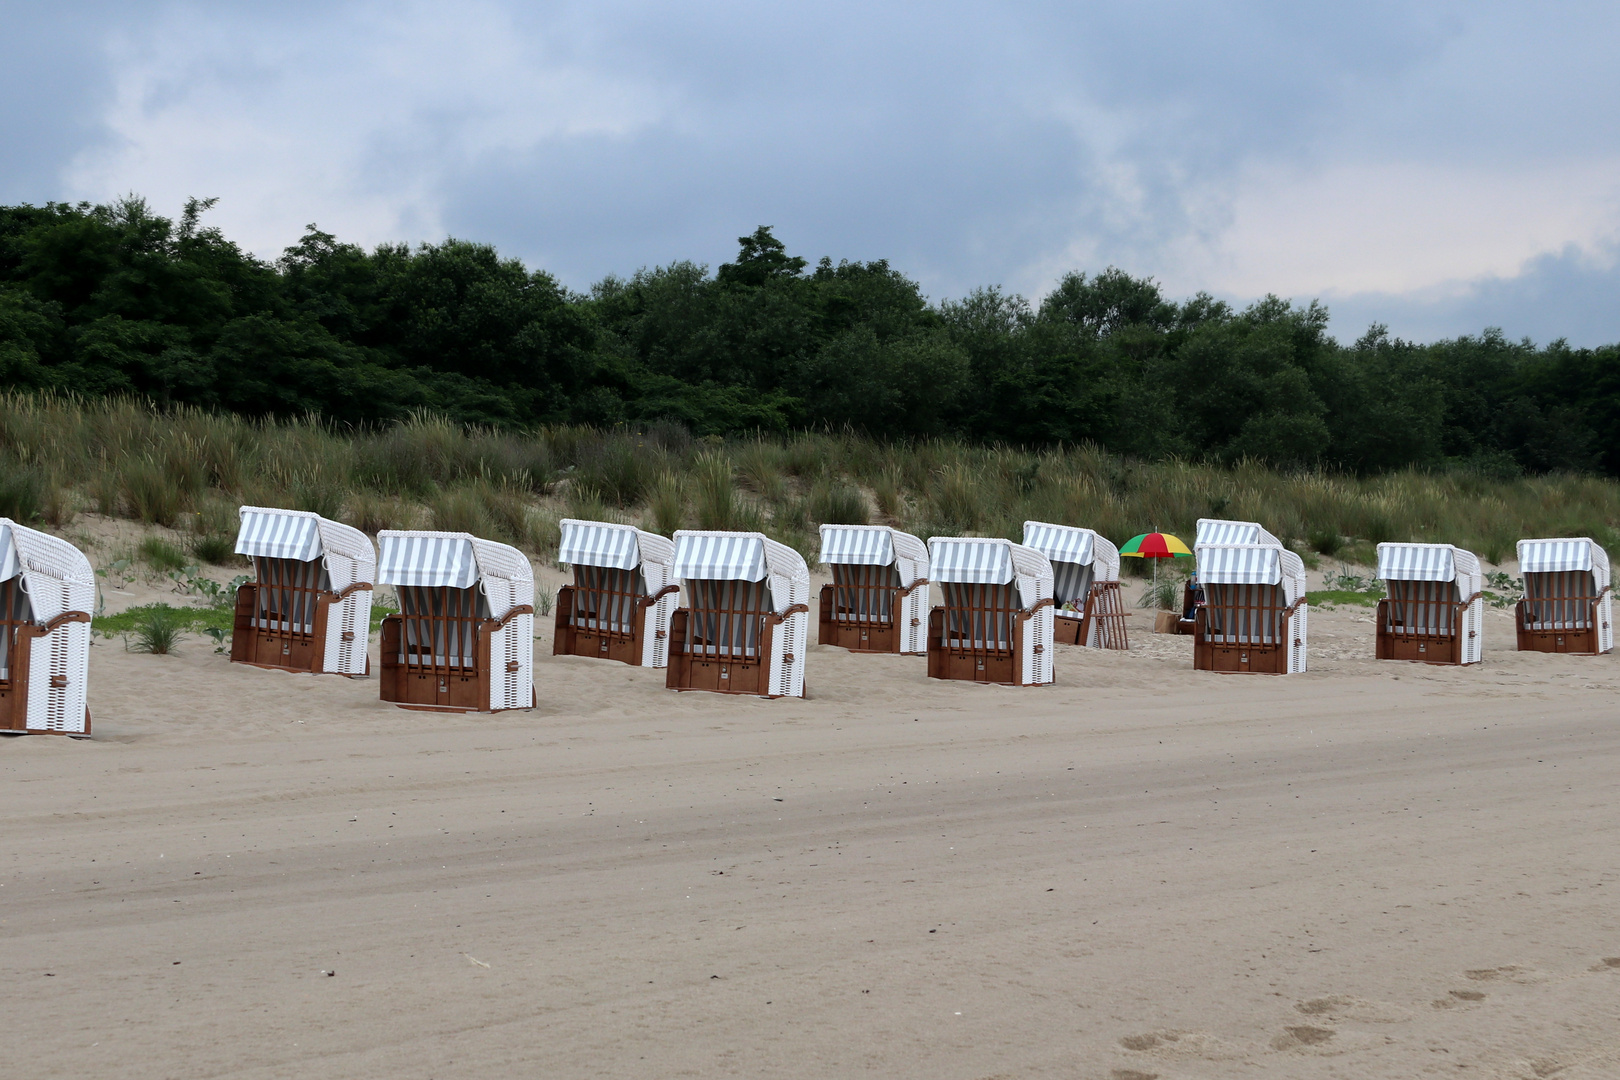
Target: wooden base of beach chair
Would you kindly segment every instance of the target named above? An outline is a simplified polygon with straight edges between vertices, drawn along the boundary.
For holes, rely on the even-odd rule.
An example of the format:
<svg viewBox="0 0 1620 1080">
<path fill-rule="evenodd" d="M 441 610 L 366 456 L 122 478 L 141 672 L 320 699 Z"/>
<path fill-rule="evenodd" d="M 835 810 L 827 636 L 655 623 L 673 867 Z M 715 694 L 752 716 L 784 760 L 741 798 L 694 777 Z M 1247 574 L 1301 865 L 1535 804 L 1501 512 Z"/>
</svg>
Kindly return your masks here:
<svg viewBox="0 0 1620 1080">
<path fill-rule="evenodd" d="M 498 712 L 490 706 L 491 636 L 504 625 L 504 620 L 480 619 L 476 628 L 475 662 L 473 667 L 434 668 L 426 664 L 401 662 L 404 619 L 397 614 L 383 619 L 380 636 L 381 672 L 379 695 L 381 700 L 415 711 L 458 712 Z M 513 609 L 513 614 L 531 613 L 533 608 L 523 605 Z M 531 691 L 531 709 L 536 703 L 535 692 Z"/>
<path fill-rule="evenodd" d="M 627 635 L 580 628 L 572 625 L 576 587 L 569 584 L 559 587 L 555 608 L 555 627 L 553 655 L 573 655 L 613 660 L 639 667 L 642 661 L 647 606 L 639 602 L 635 605 L 631 632 Z"/>
<path fill-rule="evenodd" d="M 1591 602 L 1585 627 L 1569 629 L 1540 629 L 1527 626 L 1528 602 L 1522 599 L 1516 606 L 1515 614 L 1517 650 L 1580 655 L 1600 655 L 1599 636 L 1596 623 L 1600 617 L 1597 602 Z"/>
<path fill-rule="evenodd" d="M 1288 650 L 1282 643 L 1233 643 L 1210 640 L 1205 633 L 1206 609 L 1198 609 L 1194 619 L 1194 669 L 1225 673 L 1288 674 Z"/>
<path fill-rule="evenodd" d="M 769 697 L 780 696 L 769 693 L 769 666 L 763 660 L 771 656 L 775 628 L 781 620 L 766 616 L 760 616 L 755 655 L 750 657 L 714 655 L 714 644 L 693 640 L 691 612 L 686 608 L 677 608 L 671 619 L 669 663 L 666 672 L 666 688 L 680 691 L 701 691 Z"/>
<path fill-rule="evenodd" d="M 19 621 L 0 621 L 0 633 L 10 634 L 9 665 L 12 678 L 0 681 L 0 733 L 29 734 L 61 734 L 88 739 L 91 734 L 91 718 L 87 705 L 83 731 L 61 731 L 45 726 L 45 718 L 30 717 L 28 709 L 29 677 L 34 648 L 49 649 L 49 644 L 40 641 L 59 627 L 72 623 L 90 623 L 92 617 L 86 612 L 70 611 L 58 616 L 45 626 Z M 52 675 L 52 687 L 66 688 L 68 675 Z"/>
<path fill-rule="evenodd" d="M 313 620 L 309 631 L 267 629 L 255 625 L 258 587 L 257 583 L 246 583 L 238 589 L 234 618 L 230 654 L 231 662 L 272 670 L 325 675 L 325 645 L 330 609 L 344 600 L 346 595 L 323 590 L 315 597 Z M 365 676 L 338 672 L 346 678 L 369 677 L 370 669 L 368 657 Z"/>
<path fill-rule="evenodd" d="M 945 607 L 935 607 L 930 611 L 927 659 L 929 677 L 944 680 L 968 681 L 988 684 L 1017 686 L 1023 683 L 1020 659 L 1023 651 L 1024 620 L 1013 620 L 1010 649 L 964 649 L 947 647 L 944 639 Z"/>
<path fill-rule="evenodd" d="M 836 606 L 836 585 L 823 585 L 819 595 L 818 644 L 840 647 L 853 652 L 880 653 L 908 655 L 902 651 L 902 621 L 905 617 L 905 603 L 912 590 L 927 587 L 927 581 L 920 581 L 904 589 L 893 590 L 888 620 L 840 618 Z"/>
<path fill-rule="evenodd" d="M 1443 665 L 1460 665 L 1463 661 L 1463 644 L 1460 632 L 1450 634 L 1406 632 L 1389 628 L 1389 599 L 1379 601 L 1375 618 L 1376 633 L 1375 646 L 1375 658 L 1382 659 Z M 1455 625 L 1462 624 L 1459 618 Z"/>
</svg>

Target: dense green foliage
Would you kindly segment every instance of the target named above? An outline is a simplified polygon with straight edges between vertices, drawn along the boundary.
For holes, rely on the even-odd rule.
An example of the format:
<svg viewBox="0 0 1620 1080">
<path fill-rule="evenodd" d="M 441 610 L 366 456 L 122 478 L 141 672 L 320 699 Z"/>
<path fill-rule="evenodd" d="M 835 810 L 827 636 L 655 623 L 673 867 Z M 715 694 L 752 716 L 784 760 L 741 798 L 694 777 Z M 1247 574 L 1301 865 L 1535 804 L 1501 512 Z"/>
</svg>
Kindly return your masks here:
<svg viewBox="0 0 1620 1080">
<path fill-rule="evenodd" d="M 1173 303 L 1151 282 L 1116 271 L 1066 275 L 1037 306 L 993 288 L 935 305 L 887 262 L 807 265 L 763 228 L 742 239 L 737 259 L 714 272 L 686 262 L 604 280 L 583 296 L 483 244 L 383 245 L 370 253 L 313 228 L 273 265 L 254 258 L 199 220 L 211 203 L 193 200 L 175 223 L 132 198 L 111 206 L 0 207 L 0 387 L 130 396 L 264 417 L 315 414 L 360 425 L 400 419 L 422 410 L 494 428 L 677 421 L 699 436 L 845 426 L 891 440 L 944 436 L 1030 447 L 1092 443 L 1129 456 L 1334 468 L 1361 474 L 1458 463 L 1492 475 L 1575 470 L 1620 475 L 1620 348 L 1582 349 L 1508 342 L 1497 332 L 1422 345 L 1392 339 L 1378 326 L 1346 348 L 1326 336 L 1327 311 L 1267 298 L 1240 312 L 1205 295 Z"/>
</svg>

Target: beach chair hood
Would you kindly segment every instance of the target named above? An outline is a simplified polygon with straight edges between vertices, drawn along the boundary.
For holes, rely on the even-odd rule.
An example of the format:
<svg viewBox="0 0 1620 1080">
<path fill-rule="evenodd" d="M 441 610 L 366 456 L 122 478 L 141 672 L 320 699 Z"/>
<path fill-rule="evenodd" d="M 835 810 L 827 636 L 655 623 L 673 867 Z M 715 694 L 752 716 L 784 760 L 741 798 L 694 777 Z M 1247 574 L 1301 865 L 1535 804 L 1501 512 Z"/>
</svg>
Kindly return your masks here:
<svg viewBox="0 0 1620 1080">
<path fill-rule="evenodd" d="M 1021 602 L 1027 610 L 1042 600 L 1052 600 L 1053 566 L 1046 555 L 1035 549 L 1000 538 L 956 537 L 936 537 L 929 540 L 929 555 L 934 580 L 943 583 L 1005 584 L 1016 581 Z"/>
<path fill-rule="evenodd" d="M 1478 559 L 1473 553 L 1449 544 L 1415 543 L 1386 543 L 1378 544 L 1378 578 L 1385 580 L 1455 582 L 1462 599 L 1466 600 L 1480 593 L 1483 587 L 1483 574 Z"/>
<path fill-rule="evenodd" d="M 779 613 L 793 605 L 809 602 L 809 566 L 798 552 L 759 533 L 714 531 L 680 530 L 675 533 L 672 573 L 676 580 L 721 580 L 768 581 L 774 611 Z"/>
<path fill-rule="evenodd" d="M 1282 542 L 1257 523 L 1222 519 L 1198 519 L 1196 527 L 1195 548 L 1208 545 L 1248 545 L 1261 544 L 1282 547 Z"/>
<path fill-rule="evenodd" d="M 1521 574 L 1534 573 L 1588 572 L 1593 575 L 1595 587 L 1601 590 L 1611 585 L 1611 572 L 1610 561 L 1605 549 L 1590 538 L 1573 538 L 1525 539 L 1519 541 L 1516 547 Z"/>
<path fill-rule="evenodd" d="M 1094 582 L 1118 581 L 1120 572 L 1120 557 L 1117 547 L 1107 539 L 1091 529 L 1034 521 L 1025 521 L 1023 544 L 1046 555 L 1051 563 L 1068 563 L 1082 566 L 1091 565 L 1094 569 Z"/>
<path fill-rule="evenodd" d="M 240 555 L 292 559 L 305 562 L 323 560 L 333 590 L 339 592 L 356 584 L 375 584 L 377 557 L 369 538 L 359 530 L 308 512 L 263 507 L 243 506 L 239 509 L 240 523 L 235 552 Z"/>
<path fill-rule="evenodd" d="M 885 526 L 822 524 L 819 529 L 821 542 L 819 562 L 823 564 L 837 564 L 895 566 L 903 586 L 909 586 L 928 576 L 930 566 L 927 546 L 917 537 Z"/>
<path fill-rule="evenodd" d="M 1285 602 L 1290 606 L 1307 594 L 1307 580 L 1303 561 L 1298 554 L 1274 544 L 1258 543 L 1254 544 L 1208 544 L 1197 547 L 1197 566 L 1200 582 L 1204 584 L 1255 585 L 1280 585 L 1283 589 Z"/>
<path fill-rule="evenodd" d="M 628 525 L 604 522 L 564 519 L 560 523 L 561 537 L 557 562 L 573 565 L 581 565 L 630 570 L 650 564 L 667 568 L 672 564 L 675 546 L 669 539 Z"/>
</svg>

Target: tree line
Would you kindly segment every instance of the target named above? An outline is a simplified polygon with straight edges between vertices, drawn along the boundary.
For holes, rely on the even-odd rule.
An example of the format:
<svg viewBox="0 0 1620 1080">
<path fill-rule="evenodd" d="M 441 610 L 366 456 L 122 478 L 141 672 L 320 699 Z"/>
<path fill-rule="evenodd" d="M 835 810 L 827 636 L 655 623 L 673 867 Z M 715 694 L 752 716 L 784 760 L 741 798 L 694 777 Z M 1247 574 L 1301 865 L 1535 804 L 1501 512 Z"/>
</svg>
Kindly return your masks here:
<svg viewBox="0 0 1620 1080">
<path fill-rule="evenodd" d="M 0 386 L 100 396 L 126 395 L 259 416 L 319 415 L 340 423 L 376 425 L 426 410 L 468 424 L 514 429 L 564 423 L 606 426 L 674 421 L 701 435 L 847 426 L 887 440 L 944 436 L 1020 446 L 1091 443 L 1134 457 L 1230 462 L 1255 458 L 1283 468 L 1328 468 L 1366 475 L 1410 466 L 1471 468 L 1501 475 L 1558 471 L 1620 473 L 1620 346 L 1586 349 L 1508 341 L 1496 330 L 1423 345 L 1398 339 L 1377 325 L 1348 347 L 1327 336 L 1328 310 L 1269 297 L 1240 310 L 1204 294 L 1175 302 L 1152 281 L 1115 270 L 1066 274 L 1038 304 L 992 286 L 932 304 L 917 284 L 883 260 L 807 263 L 763 227 L 740 239 L 736 258 L 713 271 L 688 261 L 603 279 L 583 295 L 483 243 L 384 244 L 369 252 L 312 226 L 273 263 L 252 256 L 201 220 L 213 200 L 190 200 L 176 221 L 134 196 L 109 205 L 0 206 Z"/>
</svg>

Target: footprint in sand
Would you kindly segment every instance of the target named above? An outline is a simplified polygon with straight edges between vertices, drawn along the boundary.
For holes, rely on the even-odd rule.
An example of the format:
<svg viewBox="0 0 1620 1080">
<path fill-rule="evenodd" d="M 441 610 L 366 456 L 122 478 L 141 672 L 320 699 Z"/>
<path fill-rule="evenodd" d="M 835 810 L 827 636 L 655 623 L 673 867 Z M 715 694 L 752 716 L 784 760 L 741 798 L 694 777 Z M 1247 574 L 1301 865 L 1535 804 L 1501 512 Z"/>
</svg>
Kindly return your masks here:
<svg viewBox="0 0 1620 1080">
<path fill-rule="evenodd" d="M 1435 1000 L 1431 1003 L 1434 1008 L 1441 1009 L 1451 1009 L 1463 1004 L 1474 1004 L 1485 1000 L 1487 996 L 1484 992 L 1468 990 L 1450 990 L 1447 997 Z"/>
<path fill-rule="evenodd" d="M 1110 1074 L 1110 1080 L 1159 1080 L 1159 1074 L 1132 1069 L 1115 1069 Z"/>
<path fill-rule="evenodd" d="M 1346 1020 L 1364 1023 L 1397 1023 L 1410 1020 L 1412 1015 L 1408 1009 L 1390 1002 L 1370 1000 L 1346 995 L 1334 995 L 1297 1002 L 1294 1009 L 1305 1015 L 1335 1021 Z"/>
<path fill-rule="evenodd" d="M 1620 970 L 1620 957 L 1605 957 L 1597 964 L 1592 966 L 1589 970 L 1593 971 Z"/>
<path fill-rule="evenodd" d="M 1209 1060 L 1226 1060 L 1242 1057 L 1243 1052 L 1206 1032 L 1162 1029 L 1151 1032 L 1121 1037 L 1118 1043 L 1125 1049 L 1138 1052 L 1149 1052 L 1163 1056 Z"/>
<path fill-rule="evenodd" d="M 1276 1050 L 1289 1050 L 1323 1045 L 1334 1039 L 1336 1034 L 1335 1030 L 1307 1025 L 1285 1026 L 1284 1032 L 1271 1041 L 1272 1048 Z"/>
</svg>

